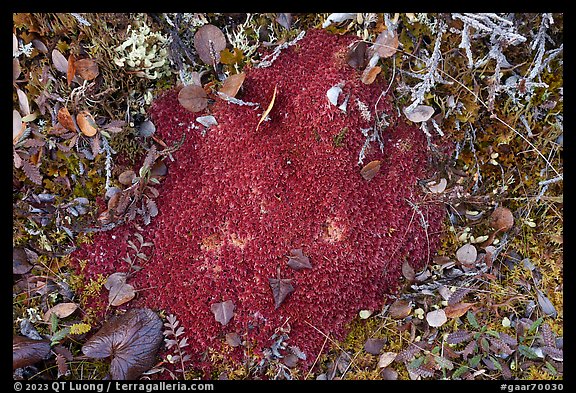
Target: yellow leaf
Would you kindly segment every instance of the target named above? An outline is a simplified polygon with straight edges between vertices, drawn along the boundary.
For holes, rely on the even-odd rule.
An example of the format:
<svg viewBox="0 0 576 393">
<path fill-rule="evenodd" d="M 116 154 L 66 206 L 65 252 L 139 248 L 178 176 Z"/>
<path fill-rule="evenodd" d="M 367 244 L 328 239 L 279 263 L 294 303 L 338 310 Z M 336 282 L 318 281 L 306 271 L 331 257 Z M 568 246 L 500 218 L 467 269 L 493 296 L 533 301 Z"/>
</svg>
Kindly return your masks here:
<svg viewBox="0 0 576 393">
<path fill-rule="evenodd" d="M 273 95 L 270 103 L 268 107 L 264 113 L 262 115 L 257 125 L 256 130 L 257 132 L 260 125 L 268 115 L 272 108 L 274 104 L 277 91 L 277 84 L 274 89 Z"/>
</svg>

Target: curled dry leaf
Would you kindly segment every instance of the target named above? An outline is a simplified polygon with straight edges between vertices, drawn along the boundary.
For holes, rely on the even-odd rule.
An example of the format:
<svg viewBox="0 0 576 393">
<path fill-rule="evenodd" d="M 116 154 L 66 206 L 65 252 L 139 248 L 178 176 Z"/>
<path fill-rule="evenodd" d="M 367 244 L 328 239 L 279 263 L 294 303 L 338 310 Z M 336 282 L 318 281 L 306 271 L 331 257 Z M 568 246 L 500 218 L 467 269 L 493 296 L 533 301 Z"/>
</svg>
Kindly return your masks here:
<svg viewBox="0 0 576 393">
<path fill-rule="evenodd" d="M 547 296 L 541 291 L 537 289 L 537 297 L 538 303 L 543 313 L 554 318 L 556 318 L 557 314 L 557 312 L 554 306 Z"/>
<path fill-rule="evenodd" d="M 396 31 L 384 30 L 379 34 L 374 43 L 372 49 L 375 52 L 382 58 L 387 58 L 392 56 L 395 54 L 399 44 L 398 35 Z"/>
<path fill-rule="evenodd" d="M 359 313 L 360 320 L 361 319 L 368 319 L 373 313 L 373 311 L 369 310 L 361 310 Z"/>
<path fill-rule="evenodd" d="M 408 120 L 417 123 L 424 122 L 430 119 L 434 112 L 434 108 L 430 106 L 424 105 L 419 105 L 411 111 L 408 111 L 407 108 L 404 109 L 404 113 Z"/>
<path fill-rule="evenodd" d="M 82 347 L 82 351 L 86 356 L 97 359 L 111 357 L 110 372 L 111 378 L 119 380 L 136 379 L 155 364 L 156 354 L 163 341 L 162 328 L 162 320 L 151 309 L 132 309 L 120 316 L 114 317 L 104 324 L 101 329 L 88 340 Z"/>
<path fill-rule="evenodd" d="M 60 319 L 66 318 L 74 313 L 78 309 L 78 305 L 74 303 L 70 302 L 66 302 L 64 303 L 60 303 L 51 308 L 45 313 L 43 318 L 45 322 L 49 321 L 52 314 L 56 315 Z"/>
<path fill-rule="evenodd" d="M 361 169 L 360 173 L 365 180 L 370 181 L 379 172 L 381 165 L 381 161 L 379 160 L 373 160 L 367 164 Z"/>
<path fill-rule="evenodd" d="M 291 250 L 288 262 L 288 266 L 296 270 L 300 270 L 306 268 L 311 269 L 313 265 L 311 265 L 308 257 L 303 254 L 302 249 L 295 249 Z"/>
<path fill-rule="evenodd" d="M 208 116 L 201 116 L 197 118 L 196 119 L 197 122 L 208 128 L 214 125 L 217 125 L 218 123 L 215 117 L 211 115 L 206 115 Z"/>
<path fill-rule="evenodd" d="M 474 264 L 476 260 L 477 256 L 477 251 L 475 247 L 471 244 L 465 244 L 457 250 L 456 255 L 457 260 L 461 263 L 467 265 Z"/>
<path fill-rule="evenodd" d="M 186 109 L 192 112 L 199 112 L 203 110 L 207 107 L 208 103 L 208 98 L 206 93 L 202 87 L 197 85 L 188 85 L 183 87 L 180 91 L 178 95 L 178 100 L 181 105 Z"/>
<path fill-rule="evenodd" d="M 61 107 L 58 112 L 57 117 L 60 124 L 68 130 L 71 131 L 76 132 L 77 130 L 76 124 L 73 119 L 70 113 L 66 107 Z"/>
<path fill-rule="evenodd" d="M 412 311 L 412 305 L 408 300 L 398 299 L 390 306 L 389 311 L 391 317 L 395 319 L 402 319 L 408 316 Z"/>
<path fill-rule="evenodd" d="M 381 71 L 382 70 L 380 66 L 376 66 L 372 67 L 368 67 L 364 70 L 362 75 L 361 80 L 364 84 L 372 84 L 375 80 L 377 76 Z"/>
<path fill-rule="evenodd" d="M 98 127 L 94 119 L 91 114 L 87 111 L 81 111 L 76 117 L 77 124 L 83 134 L 89 137 L 96 135 Z"/>
<path fill-rule="evenodd" d="M 427 321 L 430 327 L 437 327 L 441 326 L 445 323 L 447 322 L 447 317 L 445 312 L 442 308 L 437 310 L 431 311 L 427 313 L 426 318 Z"/>
<path fill-rule="evenodd" d="M 35 340 L 20 336 L 13 336 L 13 370 L 34 364 L 46 358 L 48 358 L 51 352 L 50 342 L 47 340 Z"/>
<path fill-rule="evenodd" d="M 428 190 L 432 193 L 441 193 L 445 191 L 447 184 L 447 180 L 444 178 L 442 178 L 438 181 L 434 181 L 427 184 Z"/>
<path fill-rule="evenodd" d="M 217 26 L 210 24 L 206 24 L 198 29 L 194 36 L 194 46 L 201 60 L 208 65 L 214 65 L 220 62 L 220 52 L 226 48 L 226 39 L 222 31 Z"/>
<path fill-rule="evenodd" d="M 231 299 L 226 301 L 212 304 L 211 306 L 211 310 L 215 317 L 216 321 L 221 323 L 222 325 L 226 325 L 231 319 L 234 315 L 235 306 Z"/>
<path fill-rule="evenodd" d="M 75 73 L 81 77 L 85 80 L 89 81 L 95 79 L 99 74 L 99 68 L 96 62 L 92 59 L 86 58 L 88 59 L 80 59 L 75 62 Z"/>
<path fill-rule="evenodd" d="M 277 92 L 277 84 L 274 89 L 272 98 L 267 108 L 262 115 L 257 125 L 256 130 L 257 132 L 261 123 L 265 120 L 272 109 L 274 105 Z"/>
<path fill-rule="evenodd" d="M 235 97 L 242 85 L 245 79 L 246 73 L 242 72 L 237 74 L 231 75 L 225 80 L 222 86 L 219 91 L 219 92 L 227 95 L 231 97 Z"/>
<path fill-rule="evenodd" d="M 509 230 L 513 227 L 514 223 L 514 218 L 512 212 L 508 208 L 502 207 L 497 207 L 493 212 L 490 217 L 489 222 L 490 226 L 497 231 L 501 232 L 505 232 Z"/>
</svg>

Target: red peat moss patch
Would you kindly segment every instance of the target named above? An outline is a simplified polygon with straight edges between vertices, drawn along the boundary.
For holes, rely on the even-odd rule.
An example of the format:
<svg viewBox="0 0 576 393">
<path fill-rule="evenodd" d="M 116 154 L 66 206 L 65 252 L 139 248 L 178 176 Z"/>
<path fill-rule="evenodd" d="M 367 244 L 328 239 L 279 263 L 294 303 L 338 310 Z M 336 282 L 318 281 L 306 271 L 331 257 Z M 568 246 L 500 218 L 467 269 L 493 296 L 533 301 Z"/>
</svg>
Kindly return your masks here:
<svg viewBox="0 0 576 393">
<path fill-rule="evenodd" d="M 222 352 L 227 332 L 239 334 L 251 354 L 259 356 L 276 341 L 271 338 L 277 329 L 290 327 L 286 344 L 298 347 L 307 357 L 298 364 L 310 367 L 328 335 L 336 340 L 344 337 L 346 325 L 363 309 L 381 309 L 385 294 L 397 290 L 401 277 L 401 266 L 406 259 L 415 269 L 424 265 L 438 243 L 444 212 L 440 205 L 421 205 L 419 209 L 429 224 L 427 235 L 410 203 L 423 200 L 417 181 L 429 175 L 426 138 L 420 130 L 398 118 L 391 102 L 379 97 L 386 87 L 380 78 L 370 85 L 362 84 L 359 72 L 346 64 L 346 49 L 356 38 L 312 30 L 301 40 L 283 51 L 270 67 L 245 69 L 246 78 L 237 98 L 247 102 L 259 103 L 259 107 L 236 104 L 219 99 L 203 113 L 190 113 L 179 104 L 176 90 L 157 98 L 150 111 L 159 137 L 172 144 L 186 134 L 186 141 L 175 154 L 157 201 L 159 212 L 144 232 L 145 241 L 154 242 L 154 254 L 129 283 L 142 290 L 128 306 L 145 306 L 175 314 L 185 328 L 189 339 L 188 352 L 193 355 L 193 367 L 210 367 L 204 355 L 209 348 Z M 83 271 L 87 278 L 129 269 L 121 259 L 125 255 L 130 228 L 124 227 L 96 235 L 94 243 L 77 252 L 78 258 L 90 259 Z M 385 114 L 390 125 L 381 131 L 384 150 L 372 141 L 362 165 L 357 162 L 366 138 L 360 130 L 375 127 L 375 110 L 381 118 Z M 276 309 L 269 278 L 289 279 L 294 289 Z M 225 325 L 215 320 L 211 305 L 231 300 L 235 306 L 232 318 Z M 295 270 L 287 265 L 292 250 L 301 249 L 313 268 Z M 210 113 L 219 123 L 203 132 L 190 126 L 197 117 Z M 327 91 L 338 83 L 342 90 L 338 104 L 347 99 L 346 113 L 328 101 Z M 361 174 L 362 166 L 379 159 L 380 169 L 368 182 Z M 268 119 L 256 127 L 276 88 L 277 94 Z M 225 350 L 234 359 L 241 360 L 246 349 L 244 345 Z"/>
</svg>

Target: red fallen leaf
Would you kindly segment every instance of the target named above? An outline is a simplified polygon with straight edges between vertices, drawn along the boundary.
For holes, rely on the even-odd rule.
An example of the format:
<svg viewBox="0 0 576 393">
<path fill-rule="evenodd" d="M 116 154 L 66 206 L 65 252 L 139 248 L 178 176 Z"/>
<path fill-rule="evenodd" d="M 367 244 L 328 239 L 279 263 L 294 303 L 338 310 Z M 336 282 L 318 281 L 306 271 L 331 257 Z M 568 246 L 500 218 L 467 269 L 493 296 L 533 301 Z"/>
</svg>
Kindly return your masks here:
<svg viewBox="0 0 576 393">
<path fill-rule="evenodd" d="M 75 62 L 75 73 L 87 81 L 95 79 L 99 74 L 99 69 L 97 63 L 92 59 L 86 58 L 88 59 L 80 59 Z"/>
<path fill-rule="evenodd" d="M 131 309 L 121 316 L 113 317 L 103 325 L 101 329 L 88 340 L 82 347 L 82 353 L 91 358 L 104 358 L 111 357 L 110 372 L 112 379 L 123 380 L 132 380 L 136 379 L 155 364 L 157 352 L 163 341 L 162 328 L 162 320 L 150 309 L 144 308 L 142 309 Z"/>
<path fill-rule="evenodd" d="M 226 325 L 234 315 L 235 306 L 231 299 L 226 301 L 212 304 L 211 306 L 211 310 L 215 317 L 216 321 L 220 322 L 222 325 Z"/>
<path fill-rule="evenodd" d="M 368 339 L 367 339 L 364 345 L 364 350 L 369 353 L 373 355 L 378 355 L 386 342 L 386 340 L 384 339 L 378 339 L 370 338 Z"/>
<path fill-rule="evenodd" d="M 312 267 L 309 261 L 309 258 L 303 254 L 302 249 L 293 249 L 290 254 L 288 262 L 288 266 L 296 270 L 300 270 L 306 268 L 311 269 Z"/>
<path fill-rule="evenodd" d="M 183 87 L 180 91 L 178 95 L 178 100 L 181 105 L 188 110 L 192 112 L 199 112 L 203 110 L 207 107 L 208 103 L 208 98 L 206 93 L 202 87 L 197 85 L 188 85 Z"/>
<path fill-rule="evenodd" d="M 13 336 L 13 370 L 34 364 L 48 357 L 51 351 L 50 346 L 50 342 L 47 340 L 35 340 L 20 336 Z"/>
<path fill-rule="evenodd" d="M 217 26 L 210 24 L 206 24 L 198 29 L 194 36 L 194 46 L 201 60 L 208 65 L 214 65 L 220 62 L 220 52 L 226 48 L 226 39 L 222 31 Z"/>
<path fill-rule="evenodd" d="M 85 110 L 77 114 L 76 118 L 78 126 L 83 134 L 89 137 L 96 135 L 98 128 L 97 124 L 92 116 L 89 112 Z"/>
<path fill-rule="evenodd" d="M 374 160 L 367 164 L 361 169 L 360 173 L 365 180 L 369 181 L 379 172 L 381 165 L 381 161 L 379 160 Z"/>
<path fill-rule="evenodd" d="M 242 72 L 237 74 L 231 75 L 225 80 L 219 92 L 227 95 L 231 97 L 235 97 L 243 83 L 245 78 L 245 74 L 246 73 Z"/>
<path fill-rule="evenodd" d="M 291 283 L 292 279 L 273 278 L 269 278 L 269 283 L 272 290 L 273 296 L 275 303 L 275 309 L 278 309 L 287 296 L 295 290 Z"/>
</svg>

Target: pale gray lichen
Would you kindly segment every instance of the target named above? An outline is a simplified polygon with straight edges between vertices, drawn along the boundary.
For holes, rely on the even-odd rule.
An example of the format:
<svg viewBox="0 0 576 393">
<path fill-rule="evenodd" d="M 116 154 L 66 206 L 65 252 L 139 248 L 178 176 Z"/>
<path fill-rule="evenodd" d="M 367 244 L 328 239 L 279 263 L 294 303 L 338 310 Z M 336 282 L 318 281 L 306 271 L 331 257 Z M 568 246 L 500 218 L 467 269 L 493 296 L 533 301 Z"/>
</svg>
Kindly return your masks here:
<svg viewBox="0 0 576 393">
<path fill-rule="evenodd" d="M 143 19 L 135 29 L 132 25 L 128 25 L 127 32 L 128 38 L 114 50 L 119 54 L 113 60 L 115 64 L 121 67 L 125 67 L 143 77 L 150 79 L 156 79 L 170 74 L 167 45 L 169 44 L 169 39 L 159 32 L 153 32 Z"/>
</svg>

